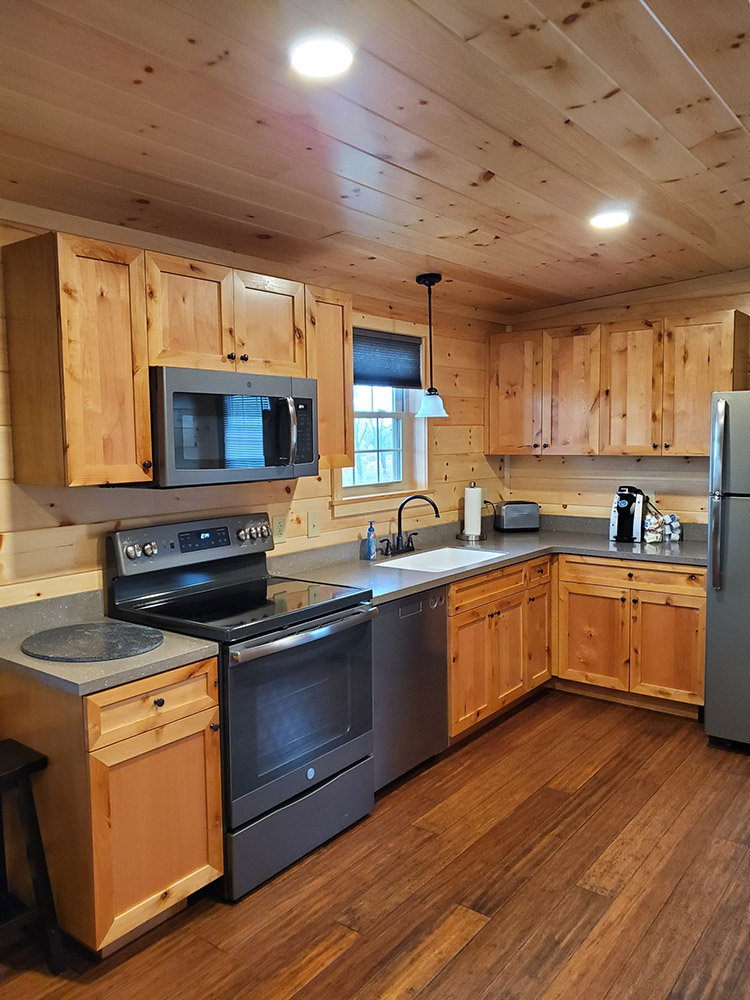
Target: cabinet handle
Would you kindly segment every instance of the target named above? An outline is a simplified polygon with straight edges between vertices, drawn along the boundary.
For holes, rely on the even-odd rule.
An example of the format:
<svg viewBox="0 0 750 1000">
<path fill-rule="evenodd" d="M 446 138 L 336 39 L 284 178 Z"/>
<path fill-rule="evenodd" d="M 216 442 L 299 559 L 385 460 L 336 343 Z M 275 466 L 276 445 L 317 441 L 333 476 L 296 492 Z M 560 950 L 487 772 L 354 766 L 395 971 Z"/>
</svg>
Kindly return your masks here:
<svg viewBox="0 0 750 1000">
<path fill-rule="evenodd" d="M 165 703 L 165 699 L 162 697 L 158 697 L 154 699 L 154 705 L 159 708 L 163 707 Z"/>
<path fill-rule="evenodd" d="M 695 574 L 690 574 L 688 577 L 689 580 L 692 581 L 696 580 L 697 578 Z"/>
<path fill-rule="evenodd" d="M 539 448 L 539 444 L 534 442 L 532 447 L 535 449 L 537 449 Z"/>
<path fill-rule="evenodd" d="M 658 443 L 652 443 L 652 447 L 654 450 L 658 450 Z"/>
<path fill-rule="evenodd" d="M 241 362 L 246 362 L 249 360 L 249 356 L 247 354 L 243 354 L 239 357 Z"/>
<path fill-rule="evenodd" d="M 236 354 L 233 352 L 227 354 L 227 359 L 233 362 L 236 358 Z"/>
<path fill-rule="evenodd" d="M 221 726 L 217 723 L 211 723 L 210 726 L 211 731 L 216 732 L 218 732 Z"/>
<path fill-rule="evenodd" d="M 535 597 L 530 597 L 529 600 L 530 603 L 534 603 L 535 601 Z"/>
<path fill-rule="evenodd" d="M 626 599 L 624 596 L 620 598 L 621 603 L 626 603 Z"/>
<path fill-rule="evenodd" d="M 633 601 L 632 602 L 635 607 L 638 603 L 638 599 L 636 598 L 635 598 L 631 600 Z"/>
<path fill-rule="evenodd" d="M 543 567 L 538 567 L 537 570 L 537 572 L 539 575 L 543 575 L 545 571 Z"/>
<path fill-rule="evenodd" d="M 144 472 L 148 472 L 152 467 L 152 463 L 153 464 L 151 460 L 146 460 L 141 463 L 143 468 Z"/>
<path fill-rule="evenodd" d="M 663 446 L 665 450 L 668 450 L 670 448 L 670 444 L 665 442 Z"/>
<path fill-rule="evenodd" d="M 632 580 L 634 575 L 633 572 L 628 572 L 627 576 L 628 578 L 628 579 Z"/>
<path fill-rule="evenodd" d="M 487 617 L 491 619 L 495 617 L 494 613 L 489 613 Z"/>
<path fill-rule="evenodd" d="M 549 444 L 548 443 L 544 443 L 542 446 L 543 449 L 547 449 L 549 446 Z"/>
</svg>

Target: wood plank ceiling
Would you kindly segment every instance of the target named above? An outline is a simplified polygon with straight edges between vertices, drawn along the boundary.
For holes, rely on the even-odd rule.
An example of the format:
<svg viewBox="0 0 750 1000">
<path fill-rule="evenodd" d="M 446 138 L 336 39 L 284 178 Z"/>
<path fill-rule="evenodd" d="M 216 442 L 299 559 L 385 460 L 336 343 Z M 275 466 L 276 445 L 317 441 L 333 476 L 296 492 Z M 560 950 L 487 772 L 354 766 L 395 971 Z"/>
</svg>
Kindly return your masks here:
<svg viewBox="0 0 750 1000">
<path fill-rule="evenodd" d="M 404 304 L 425 302 L 413 276 L 423 270 L 441 270 L 440 300 L 453 312 L 498 318 L 569 301 L 750 267 L 750 4 L 743 0 L 229 0 L 0 0 L 0 197 L 266 258 L 269 271 Z M 300 31 L 321 25 L 342 30 L 359 46 L 354 65 L 347 76 L 328 84 L 303 82 L 287 66 L 286 45 Z M 630 205 L 634 219 L 626 229 L 598 233 L 586 223 L 592 213 L 614 202 Z"/>
</svg>

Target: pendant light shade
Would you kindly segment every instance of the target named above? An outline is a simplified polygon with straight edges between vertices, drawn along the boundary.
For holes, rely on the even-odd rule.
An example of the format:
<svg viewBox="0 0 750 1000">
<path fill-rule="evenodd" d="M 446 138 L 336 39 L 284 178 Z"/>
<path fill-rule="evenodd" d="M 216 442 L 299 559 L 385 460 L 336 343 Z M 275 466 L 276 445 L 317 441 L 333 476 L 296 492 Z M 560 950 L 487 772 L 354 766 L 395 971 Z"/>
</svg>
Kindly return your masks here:
<svg viewBox="0 0 750 1000">
<path fill-rule="evenodd" d="M 428 291 L 428 316 L 429 350 L 430 385 L 415 416 L 423 418 L 440 417 L 444 418 L 448 417 L 441 398 L 433 383 L 432 317 L 432 306 L 431 299 L 433 286 L 442 280 L 442 275 L 438 273 L 425 273 L 417 276 L 416 280 L 418 284 L 426 286 Z"/>
</svg>

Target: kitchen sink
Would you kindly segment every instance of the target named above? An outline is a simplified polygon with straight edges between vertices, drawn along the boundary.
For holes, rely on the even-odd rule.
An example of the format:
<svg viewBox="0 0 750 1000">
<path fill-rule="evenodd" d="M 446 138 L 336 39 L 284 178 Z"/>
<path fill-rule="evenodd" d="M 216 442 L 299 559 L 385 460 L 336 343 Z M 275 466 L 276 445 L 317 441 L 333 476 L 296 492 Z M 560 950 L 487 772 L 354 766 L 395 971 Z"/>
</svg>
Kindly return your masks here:
<svg viewBox="0 0 750 1000">
<path fill-rule="evenodd" d="M 508 554 L 504 551 L 480 551 L 459 547 L 445 547 L 429 551 L 421 552 L 393 558 L 386 561 L 374 563 L 379 567 L 435 573 L 461 569 L 474 566 Z"/>
</svg>

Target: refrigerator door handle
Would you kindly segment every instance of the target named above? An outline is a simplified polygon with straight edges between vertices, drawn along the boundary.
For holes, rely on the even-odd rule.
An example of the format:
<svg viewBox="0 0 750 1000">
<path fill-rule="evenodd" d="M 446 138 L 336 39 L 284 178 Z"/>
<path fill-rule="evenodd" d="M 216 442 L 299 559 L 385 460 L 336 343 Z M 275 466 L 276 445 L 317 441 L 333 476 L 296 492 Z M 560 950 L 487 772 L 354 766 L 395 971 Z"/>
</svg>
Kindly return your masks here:
<svg viewBox="0 0 750 1000">
<path fill-rule="evenodd" d="M 719 495 L 712 495 L 709 500 L 709 547 L 711 555 L 711 579 L 713 590 L 722 590 L 722 559 L 721 546 L 722 510 L 723 498 Z"/>
<path fill-rule="evenodd" d="M 727 400 L 719 397 L 716 401 L 716 408 L 712 431 L 709 493 L 715 495 L 723 493 L 723 471 L 725 442 Z"/>
</svg>

